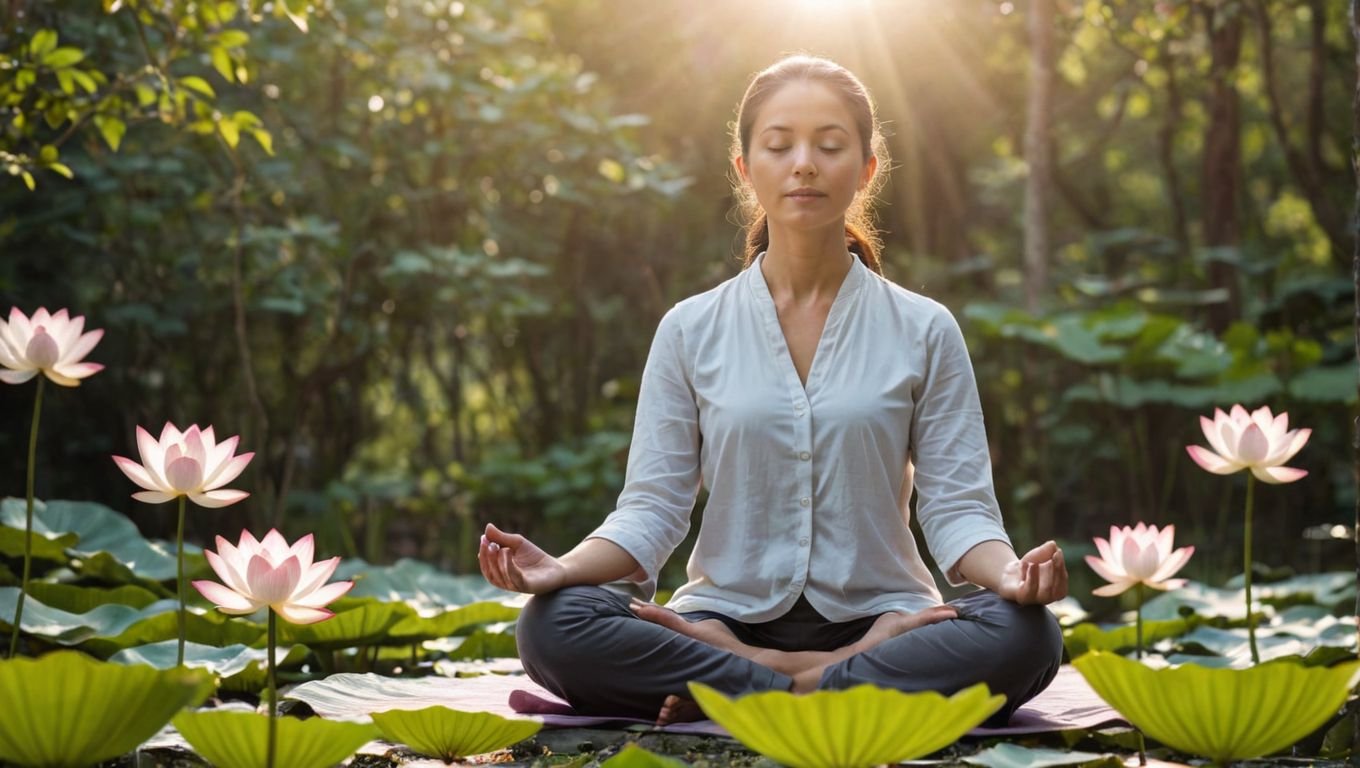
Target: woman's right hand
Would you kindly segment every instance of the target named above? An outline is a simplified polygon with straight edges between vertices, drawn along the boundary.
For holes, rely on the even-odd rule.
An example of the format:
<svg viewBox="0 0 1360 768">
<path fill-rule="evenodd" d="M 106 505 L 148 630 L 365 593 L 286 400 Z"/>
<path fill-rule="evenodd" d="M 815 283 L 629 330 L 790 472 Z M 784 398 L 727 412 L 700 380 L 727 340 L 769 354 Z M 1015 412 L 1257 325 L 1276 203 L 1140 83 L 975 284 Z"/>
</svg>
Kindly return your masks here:
<svg viewBox="0 0 1360 768">
<path fill-rule="evenodd" d="M 548 554 L 523 536 L 501 531 L 492 524 L 488 524 L 479 544 L 478 559 L 481 572 L 489 583 L 503 590 L 533 594 L 541 594 L 554 591 L 564 586 L 566 569 L 558 559 Z"/>
</svg>

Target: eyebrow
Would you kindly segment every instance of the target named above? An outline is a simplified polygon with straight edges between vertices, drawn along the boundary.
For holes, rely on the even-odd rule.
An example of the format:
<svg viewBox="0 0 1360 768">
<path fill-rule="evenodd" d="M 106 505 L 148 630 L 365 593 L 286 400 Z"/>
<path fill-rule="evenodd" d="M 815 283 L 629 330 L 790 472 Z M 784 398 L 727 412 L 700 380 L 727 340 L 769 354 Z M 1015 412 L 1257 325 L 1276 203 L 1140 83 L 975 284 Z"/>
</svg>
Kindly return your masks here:
<svg viewBox="0 0 1360 768">
<path fill-rule="evenodd" d="M 814 131 L 818 133 L 833 130 L 839 130 L 846 133 L 850 133 L 844 127 L 838 124 L 828 124 L 819 127 Z M 773 125 L 762 130 L 762 134 L 770 131 L 793 132 L 793 128 L 783 125 Z"/>
</svg>

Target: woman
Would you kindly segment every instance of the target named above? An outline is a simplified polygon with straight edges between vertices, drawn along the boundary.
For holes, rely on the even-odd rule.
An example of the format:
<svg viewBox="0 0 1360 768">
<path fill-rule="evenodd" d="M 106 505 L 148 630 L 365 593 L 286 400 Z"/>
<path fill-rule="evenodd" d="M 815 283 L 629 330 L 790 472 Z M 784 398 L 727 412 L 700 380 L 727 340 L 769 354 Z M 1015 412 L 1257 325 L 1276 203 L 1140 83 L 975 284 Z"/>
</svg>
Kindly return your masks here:
<svg viewBox="0 0 1360 768">
<path fill-rule="evenodd" d="M 867 91 L 853 74 L 826 59 L 793 55 L 756 75 L 742 100 L 733 138 L 734 184 L 749 212 L 746 270 L 717 287 L 679 303 L 661 319 L 644 371 L 626 481 L 616 509 L 583 543 L 556 559 L 523 538 L 488 525 L 478 554 L 482 573 L 499 588 L 534 594 L 516 628 L 521 657 L 529 676 L 586 713 L 656 716 L 659 723 L 695 717 L 685 684 L 696 679 L 730 695 L 775 688 L 799 692 L 869 683 L 906 690 L 955 691 L 981 681 L 1008 697 L 996 724 L 1049 684 L 1061 660 L 1061 632 L 1043 605 L 1066 596 L 1067 576 L 1062 553 L 1051 541 L 1017 558 L 1002 527 L 973 372 L 959 327 L 946 308 L 881 278 L 876 241 L 866 213 L 887 158 Z M 659 569 L 685 536 L 701 481 L 710 492 L 685 584 L 663 608 L 599 586 L 613 581 L 650 601 Z M 951 584 L 971 583 L 983 588 L 944 605 L 907 525 L 912 487 L 918 494 L 917 514 L 931 553 Z"/>
</svg>

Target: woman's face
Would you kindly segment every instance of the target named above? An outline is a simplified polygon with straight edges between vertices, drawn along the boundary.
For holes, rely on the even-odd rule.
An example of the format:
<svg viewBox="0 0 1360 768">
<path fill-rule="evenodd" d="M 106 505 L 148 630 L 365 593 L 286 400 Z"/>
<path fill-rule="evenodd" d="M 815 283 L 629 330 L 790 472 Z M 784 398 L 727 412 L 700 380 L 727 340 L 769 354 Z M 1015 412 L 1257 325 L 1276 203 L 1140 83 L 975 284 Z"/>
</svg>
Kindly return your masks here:
<svg viewBox="0 0 1360 768">
<path fill-rule="evenodd" d="M 864 161 L 864 151 L 850 111 L 841 98 L 825 84 L 808 81 L 788 82 L 773 93 L 756 115 L 745 158 L 733 159 L 739 174 L 751 185 L 772 226 L 782 226 L 798 229 L 814 229 L 830 226 L 843 227 L 844 216 L 856 193 L 870 181 L 877 166 L 876 156 Z"/>
</svg>

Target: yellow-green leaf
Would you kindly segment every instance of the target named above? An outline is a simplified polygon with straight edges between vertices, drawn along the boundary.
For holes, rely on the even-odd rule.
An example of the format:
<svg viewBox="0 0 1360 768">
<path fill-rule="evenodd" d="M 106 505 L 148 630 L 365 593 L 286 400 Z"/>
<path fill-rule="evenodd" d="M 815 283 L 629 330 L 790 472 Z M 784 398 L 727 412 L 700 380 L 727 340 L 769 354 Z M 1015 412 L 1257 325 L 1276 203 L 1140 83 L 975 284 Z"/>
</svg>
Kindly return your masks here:
<svg viewBox="0 0 1360 768">
<path fill-rule="evenodd" d="M 217 8 L 219 16 L 223 23 L 228 23 L 235 18 L 237 11 L 237 6 L 235 2 L 222 1 L 217 3 Z"/>
<path fill-rule="evenodd" d="M 978 684 L 948 697 L 933 691 L 909 693 L 867 685 L 842 690 L 796 695 L 786 691 L 766 691 L 732 699 L 701 683 L 691 682 L 688 687 L 701 709 L 747 747 L 792 768 L 861 768 L 917 758 L 948 746 L 999 709 L 1005 701 L 1004 695 L 992 695 L 985 684 Z"/>
<path fill-rule="evenodd" d="M 26 170 L 21 172 L 21 177 L 29 190 L 33 192 L 36 188 L 36 181 L 30 172 Z"/>
<path fill-rule="evenodd" d="M 126 125 L 122 119 L 113 116 L 97 115 L 93 118 L 97 128 L 112 150 L 116 152 L 126 131 Z"/>
<path fill-rule="evenodd" d="M 626 176 L 626 171 L 623 165 L 613 159 L 605 158 L 600 161 L 598 165 L 598 172 L 607 179 L 616 183 L 622 183 Z"/>
<path fill-rule="evenodd" d="M 218 768 L 264 768 L 266 763 L 268 716 L 252 712 L 207 710 L 181 713 L 173 719 L 174 726 L 196 751 Z M 301 720 L 286 716 L 277 718 L 277 747 L 275 765 L 291 768 L 330 768 L 350 756 L 361 746 L 377 736 L 377 728 L 370 724 L 328 721 L 320 718 Z"/>
<path fill-rule="evenodd" d="M 1210 668 L 1189 664 L 1175 668 L 1155 669 L 1117 655 L 1093 650 L 1072 663 L 1104 700 L 1150 737 L 1177 750 L 1205 757 L 1222 764 L 1270 754 L 1288 747 L 1318 728 L 1341 707 L 1360 675 L 1360 662 L 1352 661 L 1328 668 L 1311 668 L 1283 660 L 1245 669 Z"/>
<path fill-rule="evenodd" d="M 30 42 L 29 47 L 30 54 L 36 57 L 42 57 L 56 48 L 58 41 L 58 35 L 54 30 L 48 29 L 40 29 L 34 35 Z"/>
<path fill-rule="evenodd" d="M 234 148 L 239 144 L 239 129 L 235 121 L 228 119 L 220 119 L 217 123 L 217 129 L 230 148 Z"/>
<path fill-rule="evenodd" d="M 82 50 L 72 47 L 61 47 L 42 56 L 42 63 L 54 69 L 60 69 L 69 67 L 83 60 L 85 55 Z"/>
<path fill-rule="evenodd" d="M 97 80 L 85 71 L 77 69 L 66 70 L 70 77 L 74 78 L 77 83 L 88 93 L 92 94 L 96 92 L 98 88 Z"/>
<path fill-rule="evenodd" d="M 251 134 L 268 155 L 273 155 L 272 136 L 267 130 L 261 129 L 252 129 Z"/>
<path fill-rule="evenodd" d="M 215 98 L 215 92 L 209 83 L 201 77 L 193 76 L 187 76 L 179 78 L 179 83 L 185 88 L 196 92 L 210 98 Z"/>
<path fill-rule="evenodd" d="M 226 48 L 237 48 L 242 47 L 249 42 L 249 35 L 244 31 L 236 29 L 229 29 L 220 33 L 217 40 L 218 44 Z"/>
<path fill-rule="evenodd" d="M 69 70 L 62 69 L 55 72 L 59 86 L 63 93 L 70 95 L 74 95 L 75 89 L 75 84 L 73 79 Z"/>
<path fill-rule="evenodd" d="M 103 0 L 104 11 L 110 14 L 114 13 L 121 9 L 124 0 Z"/>
<path fill-rule="evenodd" d="M 37 766 L 88 766 L 126 754 L 159 730 L 181 708 L 198 704 L 214 690 L 214 676 L 206 671 L 183 669 L 157 670 L 147 666 L 126 666 L 99 662 L 75 651 L 58 651 L 37 659 L 19 658 L 0 662 L 0 724 L 0 762 Z"/>
<path fill-rule="evenodd" d="M 39 152 L 39 162 L 45 165 L 57 161 L 59 157 L 59 152 L 55 146 L 51 145 L 43 145 Z"/>
<path fill-rule="evenodd" d="M 688 764 L 682 761 L 652 752 L 640 746 L 636 743 L 630 743 L 615 755 L 604 762 L 600 764 L 600 768 L 685 768 Z"/>
<path fill-rule="evenodd" d="M 508 719 L 489 712 L 466 712 L 440 706 L 415 710 L 393 710 L 372 713 L 371 717 L 388 741 L 405 744 L 421 754 L 437 757 L 447 762 L 502 749 L 528 738 L 540 730 L 542 723 L 537 721 Z"/>
<path fill-rule="evenodd" d="M 158 97 L 156 90 L 143 83 L 137 83 L 133 86 L 140 107 L 145 107 L 149 106 L 157 101 Z"/>
<path fill-rule="evenodd" d="M 211 49 L 210 54 L 211 61 L 214 68 L 221 76 L 229 82 L 235 81 L 234 68 L 229 55 L 226 49 L 220 46 L 216 46 Z"/>
</svg>

